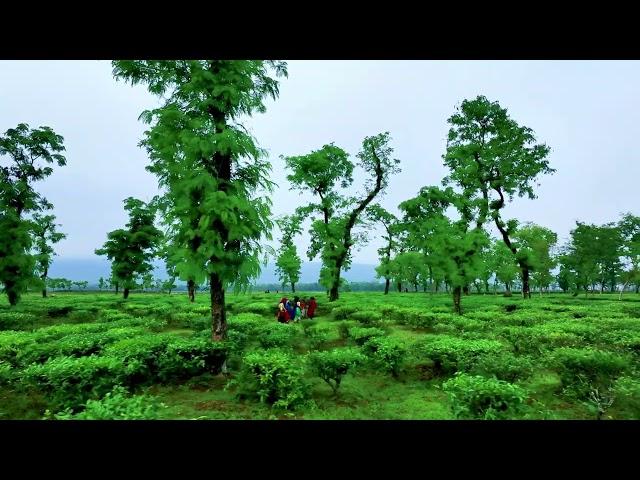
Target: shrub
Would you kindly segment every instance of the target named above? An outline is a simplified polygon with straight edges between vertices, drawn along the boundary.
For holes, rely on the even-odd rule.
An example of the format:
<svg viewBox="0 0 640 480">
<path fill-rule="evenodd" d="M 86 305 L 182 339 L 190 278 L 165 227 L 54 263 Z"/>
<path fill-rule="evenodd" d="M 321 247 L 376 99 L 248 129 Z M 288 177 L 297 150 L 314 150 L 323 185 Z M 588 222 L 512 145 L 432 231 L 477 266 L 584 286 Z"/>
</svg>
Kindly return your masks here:
<svg viewBox="0 0 640 480">
<path fill-rule="evenodd" d="M 342 379 L 351 368 L 356 366 L 366 358 L 357 348 L 343 348 L 327 351 L 310 353 L 307 357 L 310 368 L 313 374 L 319 377 L 329 385 L 332 389 L 334 394 L 337 395 Z"/>
<path fill-rule="evenodd" d="M 257 314 L 251 313 L 243 313 L 231 316 L 228 321 L 228 327 L 229 331 L 234 330 L 252 336 L 263 326 L 268 323 L 265 318 Z"/>
<path fill-rule="evenodd" d="M 216 374 L 220 372 L 228 353 L 228 347 L 225 342 L 215 342 L 199 338 L 177 338 L 166 345 L 166 349 L 160 353 L 157 359 L 158 379 L 164 382 L 187 378 L 205 373 L 211 373 Z"/>
<path fill-rule="evenodd" d="M 505 351 L 479 356 L 475 365 L 473 372 L 489 376 L 493 375 L 498 379 L 513 383 L 517 380 L 528 377 L 532 374 L 534 364 L 531 357 L 519 355 L 515 355 L 511 352 Z"/>
<path fill-rule="evenodd" d="M 454 414 L 457 418 L 470 419 L 498 419 L 513 418 L 518 412 L 524 403 L 527 397 L 526 391 L 516 385 L 496 379 L 470 375 L 463 373 L 458 373 L 454 378 L 450 379 L 443 384 L 443 390 L 449 394 Z"/>
<path fill-rule="evenodd" d="M 151 397 L 144 395 L 130 396 L 127 390 L 117 385 L 112 391 L 108 393 L 100 400 L 88 400 L 84 411 L 76 414 L 70 409 L 54 415 L 54 418 L 64 420 L 70 419 L 77 420 L 149 420 L 156 419 L 161 408 L 165 407 L 165 405 L 156 401 Z"/>
<path fill-rule="evenodd" d="M 129 339 L 122 340 L 106 347 L 103 354 L 110 357 L 121 359 L 125 367 L 126 377 L 126 385 L 133 386 L 150 383 L 157 379 L 160 372 L 157 360 L 161 354 L 165 351 L 168 343 L 176 337 L 172 337 L 157 335 L 147 335 Z"/>
<path fill-rule="evenodd" d="M 11 365 L 5 362 L 0 361 L 0 387 L 11 383 L 14 377 L 13 369 Z"/>
<path fill-rule="evenodd" d="M 10 312 L 0 312 L 0 330 L 23 330 L 32 328 L 37 318 L 36 316 L 30 313 L 18 312 L 8 311 Z"/>
<path fill-rule="evenodd" d="M 117 358 L 109 357 L 90 356 L 81 358 L 65 357 L 54 358 L 43 364 L 33 364 L 22 371 L 22 378 L 25 385 L 36 388 L 48 396 L 54 406 L 75 410 L 83 406 L 87 400 L 101 398 L 115 386 L 123 382 L 125 375 L 123 362 Z"/>
<path fill-rule="evenodd" d="M 338 330 L 340 337 L 341 338 L 345 339 L 349 338 L 349 330 L 352 328 L 359 326 L 359 322 L 352 320 L 344 320 L 338 323 Z"/>
<path fill-rule="evenodd" d="M 625 372 L 630 366 L 630 359 L 626 356 L 610 352 L 587 348 L 582 349 L 576 348 L 559 348 L 550 353 L 547 358 L 548 364 L 558 372 L 565 388 L 565 393 L 581 398 L 586 398 L 591 390 L 596 389 L 604 391 L 612 384 L 616 377 Z"/>
<path fill-rule="evenodd" d="M 319 349 L 322 345 L 327 343 L 332 340 L 334 334 L 334 330 L 331 325 L 320 324 L 305 329 L 304 332 L 309 348 L 313 350 Z"/>
<path fill-rule="evenodd" d="M 621 377 L 614 383 L 613 390 L 616 396 L 616 406 L 628 413 L 631 418 L 638 419 L 640 418 L 640 380 L 628 377 Z"/>
<path fill-rule="evenodd" d="M 276 408 L 293 409 L 304 403 L 308 396 L 309 387 L 303 380 L 303 370 L 292 354 L 277 349 L 252 352 L 245 355 L 242 368 L 238 378 L 229 384 L 241 387 L 238 393 L 240 398 L 255 397 L 259 399 L 261 403 L 266 403 Z"/>
<path fill-rule="evenodd" d="M 255 332 L 259 345 L 265 349 L 277 347 L 289 347 L 296 333 L 295 327 L 292 325 L 275 322 L 263 324 Z"/>
<path fill-rule="evenodd" d="M 48 342 L 39 342 L 23 346 L 17 354 L 14 361 L 18 365 L 27 365 L 33 363 L 42 363 L 50 358 L 54 358 L 58 356 L 70 356 L 75 357 L 88 356 L 94 354 L 98 354 L 108 345 L 122 339 L 138 336 L 147 333 L 145 329 L 138 327 L 125 327 L 121 328 L 115 328 L 104 332 L 92 333 L 82 333 L 69 335 L 62 338 Z"/>
<path fill-rule="evenodd" d="M 332 317 L 336 320 L 344 320 L 350 318 L 352 315 L 360 310 L 357 306 L 341 306 L 333 308 L 332 312 Z"/>
<path fill-rule="evenodd" d="M 386 372 L 391 373 L 394 378 L 398 376 L 404 359 L 407 353 L 407 348 L 404 342 L 398 339 L 390 337 L 372 337 L 364 345 L 364 351 L 373 361 L 373 363 Z"/>
<path fill-rule="evenodd" d="M 371 327 L 353 327 L 348 330 L 349 337 L 353 339 L 356 344 L 361 346 L 365 344 L 371 338 L 385 335 L 385 331 L 379 328 Z"/>
<path fill-rule="evenodd" d="M 379 324 L 382 320 L 382 314 L 377 311 L 368 311 L 356 311 L 349 315 L 349 319 L 354 320 L 363 324 L 368 325 L 375 325 Z"/>
<path fill-rule="evenodd" d="M 457 371 L 468 371 L 473 367 L 480 356 L 487 355 L 492 355 L 504 350 L 504 346 L 500 342 L 493 340 L 467 340 L 443 335 L 430 338 L 425 341 L 417 343 L 415 347 L 418 355 L 426 356 L 432 360 L 437 371 L 444 373 L 453 373 Z"/>
</svg>

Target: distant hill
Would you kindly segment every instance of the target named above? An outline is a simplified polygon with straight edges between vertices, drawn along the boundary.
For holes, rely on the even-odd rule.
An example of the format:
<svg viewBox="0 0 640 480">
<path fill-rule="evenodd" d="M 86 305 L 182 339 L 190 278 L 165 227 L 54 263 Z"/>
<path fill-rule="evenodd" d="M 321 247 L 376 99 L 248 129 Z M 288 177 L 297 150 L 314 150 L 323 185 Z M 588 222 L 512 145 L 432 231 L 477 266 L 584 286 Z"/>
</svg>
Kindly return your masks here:
<svg viewBox="0 0 640 480">
<path fill-rule="evenodd" d="M 76 281 L 85 280 L 94 285 L 100 277 L 107 278 L 110 274 L 110 263 L 105 259 L 100 257 L 84 259 L 76 258 L 55 257 L 48 275 L 53 278 L 61 277 Z M 353 264 L 349 271 L 344 272 L 343 277 L 352 282 L 368 282 L 375 281 L 375 265 L 365 264 Z M 307 262 L 302 265 L 300 283 L 314 283 L 318 281 L 321 264 L 316 262 Z M 278 282 L 275 272 L 275 265 L 269 263 L 263 270 L 261 275 L 254 283 L 261 284 L 269 284 Z M 155 261 L 154 277 L 165 279 L 166 275 L 163 261 Z"/>
</svg>

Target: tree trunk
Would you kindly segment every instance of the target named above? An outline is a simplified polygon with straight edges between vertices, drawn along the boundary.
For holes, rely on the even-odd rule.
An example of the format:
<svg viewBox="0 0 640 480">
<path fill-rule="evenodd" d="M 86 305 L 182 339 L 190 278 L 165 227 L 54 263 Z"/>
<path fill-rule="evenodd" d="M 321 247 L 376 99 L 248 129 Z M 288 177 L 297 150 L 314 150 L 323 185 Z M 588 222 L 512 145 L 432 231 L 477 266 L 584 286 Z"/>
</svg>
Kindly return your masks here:
<svg viewBox="0 0 640 480">
<path fill-rule="evenodd" d="M 125 287 L 123 293 L 123 298 L 126 299 L 128 298 L 129 294 L 129 288 L 127 287 Z"/>
<path fill-rule="evenodd" d="M 417 292 L 418 292 L 418 284 L 416 283 L 414 283 L 414 291 Z"/>
<path fill-rule="evenodd" d="M 640 293 L 640 284 L 636 284 L 635 291 L 636 294 Z"/>
<path fill-rule="evenodd" d="M 291 285 L 292 293 L 295 293 L 295 285 L 292 281 Z"/>
<path fill-rule="evenodd" d="M 188 295 L 189 300 L 191 303 L 195 302 L 195 281 L 190 279 L 187 283 Z"/>
<path fill-rule="evenodd" d="M 329 293 L 329 301 L 332 302 L 338 300 L 339 296 L 338 286 L 337 285 L 333 285 L 330 290 Z"/>
<path fill-rule="evenodd" d="M 212 320 L 212 337 L 213 341 L 219 341 L 223 340 L 226 334 L 227 326 L 226 317 L 225 294 L 221 279 L 217 274 L 214 273 L 210 275 L 211 314 Z"/>
<path fill-rule="evenodd" d="M 462 314 L 461 303 L 461 287 L 458 286 L 453 289 L 453 293 L 454 311 L 455 313 L 460 315 Z"/>
<path fill-rule="evenodd" d="M 390 282 L 390 278 L 386 277 L 385 282 L 385 288 L 384 293 L 386 296 L 389 292 Z"/>
<path fill-rule="evenodd" d="M 522 277 L 522 294 L 524 299 L 531 298 L 529 283 L 529 269 L 527 265 L 523 263 L 522 265 L 521 263 Z"/>
<path fill-rule="evenodd" d="M 402 291 L 402 286 L 401 282 L 397 282 L 397 288 L 399 293 L 403 292 Z"/>
<path fill-rule="evenodd" d="M 620 300 L 622 299 L 622 295 L 624 291 L 627 286 L 628 282 L 626 282 L 622 287 L 620 290 L 619 299 Z"/>
<path fill-rule="evenodd" d="M 119 285 L 117 282 L 115 285 L 115 294 L 118 295 L 119 291 Z"/>
<path fill-rule="evenodd" d="M 465 296 L 471 295 L 470 294 L 470 292 L 468 284 L 467 286 L 466 284 L 463 288 L 463 292 Z"/>
</svg>

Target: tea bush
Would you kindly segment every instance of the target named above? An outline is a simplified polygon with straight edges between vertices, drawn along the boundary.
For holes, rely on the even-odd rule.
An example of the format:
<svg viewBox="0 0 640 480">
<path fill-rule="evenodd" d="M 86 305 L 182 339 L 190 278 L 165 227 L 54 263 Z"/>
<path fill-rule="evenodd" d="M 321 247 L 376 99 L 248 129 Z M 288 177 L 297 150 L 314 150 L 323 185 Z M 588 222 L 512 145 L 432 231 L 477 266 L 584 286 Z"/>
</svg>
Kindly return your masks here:
<svg viewBox="0 0 640 480">
<path fill-rule="evenodd" d="M 499 341 L 491 340 L 466 340 L 455 337 L 441 335 L 443 336 L 431 337 L 415 345 L 416 352 L 419 356 L 423 356 L 431 359 L 434 363 L 436 370 L 446 374 L 458 371 L 467 371 L 473 368 L 476 362 L 480 356 L 489 355 L 494 355 L 506 348 Z"/>
<path fill-rule="evenodd" d="M 274 321 L 274 322 L 261 325 L 255 332 L 256 338 L 260 346 L 265 349 L 277 347 L 289 347 L 297 331 L 293 325 L 280 323 Z"/>
<path fill-rule="evenodd" d="M 127 390 L 117 385 L 113 390 L 105 395 L 102 399 L 98 400 L 89 399 L 86 404 L 86 408 L 79 413 L 74 414 L 71 408 L 54 415 L 54 419 L 65 420 L 151 420 L 157 418 L 161 410 L 165 405 L 146 395 L 131 396 Z"/>
<path fill-rule="evenodd" d="M 383 371 L 390 373 L 395 377 L 399 375 L 403 362 L 408 352 L 405 342 L 399 339 L 391 337 L 377 337 L 373 336 L 363 345 L 363 351 L 370 357 L 374 364 Z"/>
<path fill-rule="evenodd" d="M 518 380 L 529 377 L 533 373 L 534 363 L 532 357 L 521 355 L 515 355 L 511 352 L 507 351 L 500 352 L 479 356 L 472 370 L 473 373 L 481 374 L 485 376 L 494 376 L 498 379 L 512 383 Z"/>
<path fill-rule="evenodd" d="M 385 335 L 385 331 L 379 328 L 371 327 L 351 327 L 348 331 L 348 335 L 357 345 L 361 346 L 365 344 L 368 340 L 374 337 L 379 337 Z"/>
<path fill-rule="evenodd" d="M 463 373 L 458 373 L 455 377 L 450 379 L 443 384 L 442 389 L 449 394 L 454 415 L 458 418 L 467 419 L 501 419 L 512 418 L 517 415 L 527 398 L 527 392 L 520 387 L 504 381 L 477 375 L 470 375 Z"/>
<path fill-rule="evenodd" d="M 93 356 L 76 358 L 72 357 L 58 357 L 50 360 L 43 364 L 34 364 L 22 370 L 22 380 L 25 385 L 32 387 L 44 393 L 54 406 L 64 409 L 69 408 L 75 411 L 83 406 L 88 399 L 97 399 L 102 397 L 114 387 L 123 383 L 125 376 L 125 370 L 122 360 L 117 358 Z"/>
<path fill-rule="evenodd" d="M 342 380 L 349 370 L 361 363 L 365 358 L 363 354 L 356 348 L 342 348 L 328 351 L 314 352 L 308 355 L 307 359 L 311 372 L 315 375 L 319 377 L 329 385 L 336 396 Z"/>
<path fill-rule="evenodd" d="M 559 348 L 547 355 L 547 363 L 560 375 L 566 393 L 582 398 L 586 398 L 591 390 L 595 388 L 606 390 L 616 378 L 629 369 L 630 365 L 630 357 L 616 353 L 588 348 Z"/>
<path fill-rule="evenodd" d="M 309 387 L 303 380 L 304 370 L 293 354 L 276 349 L 268 350 L 251 352 L 245 355 L 241 371 L 238 377 L 230 383 L 239 387 L 238 394 L 240 398 L 257 398 L 262 403 L 267 403 L 275 408 L 288 409 L 293 409 L 305 403 L 309 394 Z"/>
</svg>

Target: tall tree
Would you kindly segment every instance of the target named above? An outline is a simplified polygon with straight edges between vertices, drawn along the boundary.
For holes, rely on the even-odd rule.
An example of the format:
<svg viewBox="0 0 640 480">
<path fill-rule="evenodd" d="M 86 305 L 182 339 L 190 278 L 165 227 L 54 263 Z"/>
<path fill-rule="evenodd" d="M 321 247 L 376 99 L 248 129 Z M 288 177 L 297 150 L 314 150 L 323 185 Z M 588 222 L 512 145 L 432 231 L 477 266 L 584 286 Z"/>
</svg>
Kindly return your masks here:
<svg viewBox="0 0 640 480">
<path fill-rule="evenodd" d="M 434 187 L 426 187 L 420 190 L 419 196 L 401 203 L 399 207 L 404 213 L 403 222 L 421 230 L 429 240 L 435 266 L 444 273 L 445 280 L 452 288 L 454 311 L 462 315 L 461 297 L 463 289 L 477 278 L 481 263 L 478 253 L 488 243 L 488 238 L 481 226 L 472 222 L 473 217 L 477 215 L 478 203 L 471 201 L 464 195 L 456 193 L 450 187 L 444 190 Z M 458 221 L 447 218 L 446 209 L 453 206 L 459 214 Z"/>
<path fill-rule="evenodd" d="M 162 232 L 154 226 L 155 211 L 142 201 L 134 198 L 130 197 L 124 201 L 125 209 L 128 213 L 129 219 L 125 229 L 118 229 L 108 233 L 108 238 L 103 247 L 94 251 L 98 255 L 105 255 L 112 263 L 112 273 L 114 277 L 123 287 L 123 298 L 128 298 L 130 289 L 134 288 L 138 277 L 142 277 L 152 271 L 153 267 L 150 262 L 156 255 L 156 251 L 162 239 Z"/>
<path fill-rule="evenodd" d="M 51 164 L 66 165 L 66 159 L 60 152 L 64 152 L 63 137 L 57 134 L 49 127 L 30 129 L 27 124 L 21 123 L 16 128 L 8 129 L 0 138 L 0 278 L 11 306 L 16 305 L 21 295 L 33 278 L 35 259 L 30 253 L 32 242 L 30 234 L 30 224 L 23 216 L 28 213 L 51 209 L 52 205 L 34 189 L 34 183 L 42 180 L 51 175 L 53 171 Z"/>
<path fill-rule="evenodd" d="M 364 185 L 365 192 L 359 197 L 344 197 L 334 188 L 338 183 L 345 189 L 353 183 L 354 166 L 345 151 L 331 144 L 307 155 L 285 158 L 287 166 L 292 172 L 287 178 L 292 183 L 292 189 L 311 192 L 319 198 L 320 204 L 313 204 L 298 210 L 298 214 L 320 213 L 322 218 L 313 221 L 311 227 L 312 242 L 308 253 L 310 260 L 320 253 L 324 267 L 321 273 L 321 282 L 326 283 L 329 290 L 329 301 L 338 300 L 342 269 L 350 267 L 352 247 L 367 237 L 364 233 L 358 234 L 354 233 L 354 227 L 359 224 L 364 224 L 364 211 L 379 194 L 383 193 L 388 185 L 390 175 L 399 171 L 398 165 L 399 160 L 390 158 L 394 150 L 389 146 L 389 132 L 370 137 L 366 137 L 357 156 L 359 160 L 358 164 L 369 176 Z"/>
<path fill-rule="evenodd" d="M 384 294 L 387 295 L 389 291 L 391 276 L 389 265 L 391 260 L 392 252 L 397 248 L 397 238 L 399 226 L 399 221 L 396 216 L 386 210 L 378 204 L 373 204 L 368 207 L 366 212 L 368 220 L 373 223 L 381 224 L 384 230 L 382 237 L 384 244 L 378 251 L 380 260 L 380 264 L 376 269 L 377 274 L 385 279 L 385 287 Z"/>
<path fill-rule="evenodd" d="M 618 224 L 619 231 L 622 239 L 622 247 L 621 254 L 625 263 L 625 268 L 621 274 L 623 285 L 621 289 L 620 296 L 628 284 L 635 284 L 635 292 L 640 293 L 640 216 L 636 216 L 630 213 L 625 213 Z"/>
<path fill-rule="evenodd" d="M 513 283 L 518 274 L 518 265 L 512 251 L 500 240 L 492 242 L 492 252 L 491 257 L 493 262 L 492 269 L 495 273 L 496 279 L 500 282 L 504 284 L 507 295 L 511 295 Z"/>
<path fill-rule="evenodd" d="M 532 199 L 536 198 L 533 187 L 540 175 L 554 172 L 547 160 L 550 150 L 545 144 L 538 144 L 531 128 L 518 125 L 497 102 L 491 102 L 482 95 L 473 100 L 464 100 L 456 113 L 447 120 L 450 126 L 446 152 L 443 157 L 445 166 L 449 168 L 450 173 L 445 180 L 445 184 L 458 184 L 467 196 L 482 198 L 484 205 L 480 212 L 481 224 L 488 214 L 492 218 L 505 244 L 515 256 L 521 271 L 523 298 L 530 298 L 529 279 L 530 266 L 527 262 L 527 257 L 520 252 L 512 240 L 517 223 L 511 220 L 506 221 L 502 218 L 501 211 L 506 206 L 507 198 L 511 200 L 515 195 Z"/>
<path fill-rule="evenodd" d="M 558 238 L 556 233 L 547 228 L 530 223 L 518 227 L 513 236 L 522 257 L 526 258 L 526 262 L 532 271 L 531 276 L 534 283 L 539 289 L 541 296 L 543 288 L 547 288 L 553 280 L 552 270 L 557 266 L 557 261 L 553 254 L 553 250 L 557 243 Z"/>
<path fill-rule="evenodd" d="M 301 224 L 295 216 L 283 216 L 276 221 L 281 231 L 280 246 L 276 262 L 276 273 L 282 285 L 290 285 L 293 293 L 295 290 L 295 284 L 299 281 L 301 270 L 302 261 L 298 254 L 296 245 L 294 243 L 294 237 L 302 232 Z"/>
<path fill-rule="evenodd" d="M 586 296 L 590 288 L 594 289 L 600 278 L 601 271 L 599 262 L 598 249 L 595 244 L 598 236 L 598 227 L 580 222 L 576 222 L 576 227 L 570 233 L 570 242 L 565 247 L 560 260 L 565 272 L 565 277 L 573 279 L 574 283 L 573 287 L 575 291 L 584 290 Z"/>
<path fill-rule="evenodd" d="M 143 113 L 142 118 L 151 125 L 142 143 L 150 155 L 151 163 L 148 169 L 158 177 L 160 187 L 166 190 L 165 215 L 176 227 L 173 255 L 180 278 L 185 280 L 207 276 L 209 281 L 213 340 L 222 340 L 226 334 L 225 289 L 230 285 L 246 290 L 251 279 L 259 275 L 262 238 L 271 238 L 270 201 L 259 194 L 273 189 L 267 175 L 271 165 L 264 159 L 265 153 L 239 122 L 241 117 L 265 111 L 264 98 L 278 96 L 278 81 L 270 75 L 282 76 L 287 74 L 285 63 L 273 61 L 182 60 L 178 61 L 114 61 L 114 77 L 136 84 L 145 84 L 151 93 L 164 99 L 161 107 Z"/>
<path fill-rule="evenodd" d="M 57 224 L 55 222 L 56 217 L 53 215 L 41 215 L 37 213 L 33 215 L 31 230 L 34 242 L 36 266 L 37 271 L 42 282 L 42 296 L 47 297 L 47 284 L 48 272 L 55 254 L 53 245 L 66 238 L 66 234 L 56 231 Z"/>
</svg>

